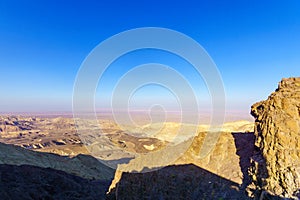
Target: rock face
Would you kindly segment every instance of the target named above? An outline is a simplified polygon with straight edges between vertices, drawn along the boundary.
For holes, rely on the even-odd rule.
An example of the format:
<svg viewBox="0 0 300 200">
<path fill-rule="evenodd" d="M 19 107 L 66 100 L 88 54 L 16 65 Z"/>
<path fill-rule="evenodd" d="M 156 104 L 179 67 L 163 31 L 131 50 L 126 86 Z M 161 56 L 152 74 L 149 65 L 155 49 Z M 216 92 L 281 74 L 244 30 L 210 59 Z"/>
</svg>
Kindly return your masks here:
<svg viewBox="0 0 300 200">
<path fill-rule="evenodd" d="M 253 184 L 259 190 L 265 191 L 273 195 L 291 198 L 299 196 L 300 182 L 300 144 L 299 140 L 300 132 L 300 77 L 298 78 L 293 78 L 283 79 L 279 84 L 278 89 L 269 96 L 267 100 L 256 103 L 251 108 L 251 113 L 255 118 L 255 134 L 256 138 L 255 145 L 257 147 L 257 151 L 252 160 L 253 167 L 249 170 L 252 175 Z"/>
<path fill-rule="evenodd" d="M 209 155 L 202 159 L 197 158 L 204 141 L 204 139 L 207 133 L 199 133 L 199 135 L 195 137 L 192 144 L 185 154 L 175 163 L 180 164 L 192 163 L 199 167 L 207 170 L 218 175 L 241 185 L 245 179 L 244 172 L 249 166 L 248 161 L 243 162 L 252 156 L 254 139 L 253 133 L 237 133 L 221 132 L 220 136 L 216 145 L 210 153 Z"/>
<path fill-rule="evenodd" d="M 241 199 L 245 200 L 249 199 L 243 191 L 239 190 L 239 186 L 238 184 L 224 178 L 192 164 L 187 164 L 183 165 L 176 165 L 168 166 L 159 170 L 146 173 L 123 173 L 122 177 L 118 184 L 109 194 L 108 199 L 115 200 L 113 199 L 124 200 L 157 199 L 161 199 L 198 200 L 202 199 L 206 200 L 215 199 Z"/>
</svg>

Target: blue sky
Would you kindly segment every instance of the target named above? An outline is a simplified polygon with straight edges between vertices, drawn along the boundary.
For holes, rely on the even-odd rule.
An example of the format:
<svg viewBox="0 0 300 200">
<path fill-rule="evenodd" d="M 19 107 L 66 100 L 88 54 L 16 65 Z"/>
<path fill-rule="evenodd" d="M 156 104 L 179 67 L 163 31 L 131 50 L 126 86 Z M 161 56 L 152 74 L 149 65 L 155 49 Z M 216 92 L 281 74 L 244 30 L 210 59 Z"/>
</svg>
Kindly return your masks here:
<svg viewBox="0 0 300 200">
<path fill-rule="evenodd" d="M 51 0 L 39 1 L 23 1 L 5 0 L 0 2 L 0 87 L 1 94 L 0 101 L 0 112 L 59 111 L 71 111 L 73 86 L 77 72 L 82 62 L 92 49 L 102 41 L 115 34 L 129 29 L 141 27 L 163 27 L 173 29 L 189 36 L 201 44 L 210 55 L 218 67 L 223 79 L 226 92 L 228 110 L 237 110 L 242 113 L 247 114 L 251 105 L 255 102 L 266 98 L 276 87 L 281 78 L 292 76 L 300 76 L 300 0 L 277 1 L 186 1 L 57 1 Z M 191 80 L 191 84 L 197 89 L 197 84 L 204 84 L 190 71 L 178 64 L 185 62 L 171 56 L 160 52 L 137 52 L 133 55 L 129 55 L 123 62 L 131 65 L 151 61 L 162 62 L 172 65 Z M 111 91 L 111 85 L 119 78 L 115 72 L 123 72 L 116 67 L 123 65 L 116 61 L 115 68 L 102 79 L 108 93 L 101 93 L 97 94 L 100 99 Z M 154 100 L 153 92 L 156 86 L 151 89 L 138 92 L 137 96 L 150 95 Z"/>
</svg>

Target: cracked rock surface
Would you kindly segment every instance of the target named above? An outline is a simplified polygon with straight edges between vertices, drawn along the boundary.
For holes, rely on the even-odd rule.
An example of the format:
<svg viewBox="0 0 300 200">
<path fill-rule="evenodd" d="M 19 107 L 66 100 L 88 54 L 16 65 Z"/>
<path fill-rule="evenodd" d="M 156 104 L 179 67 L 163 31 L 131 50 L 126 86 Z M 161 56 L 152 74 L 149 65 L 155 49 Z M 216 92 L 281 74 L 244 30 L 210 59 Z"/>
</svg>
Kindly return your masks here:
<svg viewBox="0 0 300 200">
<path fill-rule="evenodd" d="M 256 103 L 251 108 L 251 113 L 255 118 L 255 133 L 256 139 L 255 144 L 257 151 L 252 160 L 253 165 L 251 169 L 253 185 L 256 185 L 257 189 L 266 191 L 270 194 L 288 198 L 295 198 L 299 197 L 300 181 L 300 144 L 299 140 L 300 132 L 300 77 L 294 78 L 283 79 L 279 84 L 278 89 L 269 96 L 267 100 Z"/>
</svg>

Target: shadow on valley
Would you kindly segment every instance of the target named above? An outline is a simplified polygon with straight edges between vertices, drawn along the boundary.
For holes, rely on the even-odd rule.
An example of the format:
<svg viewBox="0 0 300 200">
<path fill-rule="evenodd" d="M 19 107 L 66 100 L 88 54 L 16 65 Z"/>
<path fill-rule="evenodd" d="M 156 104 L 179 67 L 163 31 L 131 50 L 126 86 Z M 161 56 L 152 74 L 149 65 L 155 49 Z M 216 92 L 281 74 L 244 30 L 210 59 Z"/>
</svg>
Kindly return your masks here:
<svg viewBox="0 0 300 200">
<path fill-rule="evenodd" d="M 251 165 L 250 161 L 253 156 L 255 145 L 254 146 L 255 141 L 255 137 L 253 132 L 246 133 L 240 132 L 234 132 L 232 134 L 234 138 L 236 149 L 236 153 L 239 157 L 239 163 L 241 170 L 243 174 L 243 179 L 241 189 L 245 190 L 248 185 L 249 185 L 251 181 L 248 171 Z"/>
<path fill-rule="evenodd" d="M 55 154 L 34 151 L 13 145 L 0 143 L 0 199 L 10 200 L 27 199 L 41 199 L 46 200 L 55 199 L 105 199 L 106 193 L 113 178 L 115 170 L 111 169 L 104 165 L 92 156 L 80 154 L 72 158 Z"/>
<path fill-rule="evenodd" d="M 192 164 L 185 165 L 178 165 L 168 166 L 159 170 L 146 173 L 123 173 L 122 178 L 110 195 L 108 199 L 183 199 L 196 199 L 194 200 L 203 199 L 248 199 L 245 193 L 239 189 L 239 185 L 238 184 L 221 177 L 206 170 L 198 167 Z"/>
<path fill-rule="evenodd" d="M 256 198 L 251 198 L 247 196 L 246 191 L 247 186 L 252 182 L 248 171 L 251 166 L 251 159 L 256 160 L 259 156 L 260 162 L 260 170 L 264 170 L 265 164 L 258 149 L 255 148 L 255 137 L 253 132 L 236 132 L 231 134 L 233 136 L 236 149 L 236 153 L 239 157 L 239 163 L 243 176 L 243 181 L 241 185 L 238 184 L 211 172 L 197 166 L 193 164 L 177 165 L 168 166 L 158 170 L 146 173 L 123 173 L 121 178 L 114 189 L 108 194 L 108 199 L 126 200 L 128 199 L 132 200 L 145 199 L 166 199 L 199 200 L 209 200 L 213 199 L 220 200 L 244 200 L 248 199 L 271 200 L 280 200 L 282 198 L 269 195 L 269 194 L 258 191 L 253 191 Z"/>
<path fill-rule="evenodd" d="M 153 199 L 157 200 L 164 199 L 171 199 L 198 200 L 205 199 L 209 200 L 213 199 L 220 200 L 230 199 L 235 200 L 250 199 L 246 194 L 245 189 L 251 181 L 248 175 L 248 170 L 251 165 L 250 160 L 254 155 L 254 133 L 232 133 L 235 143 L 236 149 L 236 153 L 240 158 L 239 162 L 243 176 L 243 183 L 240 185 L 197 166 L 192 164 L 177 165 L 167 166 L 158 170 L 145 173 L 123 173 L 121 178 L 114 189 L 108 194 L 106 194 L 112 180 L 107 178 L 103 179 L 99 178 L 89 179 L 77 176 L 67 170 L 59 170 L 48 167 L 41 167 L 25 164 L 10 165 L 6 163 L 0 165 L 0 199 L 105 199 L 131 200 L 138 199 Z M 78 172 L 82 166 L 92 168 L 104 168 L 105 166 L 90 156 L 84 155 L 80 155 L 74 158 L 66 158 L 56 155 L 50 155 L 47 153 L 35 152 L 10 145 L 0 144 L 0 151 L 15 155 L 21 153 L 20 159 L 27 157 L 34 157 L 41 162 L 46 162 L 42 158 L 46 156 L 47 160 L 55 161 L 58 165 L 62 165 L 67 162 L 70 165 L 78 166 Z M 0 154 L 0 161 L 5 161 L 5 154 Z M 278 198 L 265 195 L 265 199 L 280 199 Z M 102 170 L 101 173 L 111 173 L 110 171 Z M 91 169 L 87 169 L 86 173 L 92 173 Z M 128 163 L 128 160 L 123 161 Z M 74 170 L 74 167 L 69 168 Z"/>
<path fill-rule="evenodd" d="M 249 167 L 251 166 L 250 159 L 253 155 L 255 138 L 253 133 L 232 133 L 235 142 L 236 152 L 240 159 L 239 163 L 243 176 L 243 185 L 238 184 L 192 164 L 168 166 L 158 170 L 146 173 L 123 173 L 121 179 L 114 189 L 109 195 L 109 199 L 189 199 L 193 200 L 204 199 L 250 199 L 246 194 L 245 189 L 251 181 L 248 172 Z"/>
<path fill-rule="evenodd" d="M 23 165 L 19 166 L 2 164 L 0 167 L 0 195 L 1 199 L 20 199 L 24 200 L 35 199 L 51 200 L 64 199 L 105 199 L 106 191 L 110 184 L 110 181 L 104 180 L 89 180 L 61 171 L 48 168 L 44 168 L 28 165 Z"/>
</svg>

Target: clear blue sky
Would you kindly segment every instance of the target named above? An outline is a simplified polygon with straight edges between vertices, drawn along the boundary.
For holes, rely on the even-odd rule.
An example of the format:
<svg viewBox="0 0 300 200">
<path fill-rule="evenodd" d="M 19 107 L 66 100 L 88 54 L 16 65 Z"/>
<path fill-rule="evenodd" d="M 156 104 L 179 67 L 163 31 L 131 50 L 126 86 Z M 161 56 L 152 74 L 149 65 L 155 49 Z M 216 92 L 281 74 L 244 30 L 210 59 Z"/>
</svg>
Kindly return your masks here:
<svg viewBox="0 0 300 200">
<path fill-rule="evenodd" d="M 222 76 L 226 90 L 228 110 L 239 110 L 244 113 L 248 113 L 250 105 L 255 102 L 266 98 L 276 87 L 281 78 L 292 76 L 300 76 L 300 0 L 286 1 L 252 1 L 229 0 L 225 1 L 116 1 L 111 0 L 91 1 L 52 0 L 38 1 L 23 1 L 5 0 L 0 2 L 0 89 L 1 93 L 0 102 L 0 112 L 47 111 L 71 111 L 73 84 L 78 70 L 82 62 L 91 50 L 102 41 L 115 34 L 129 29 L 141 27 L 164 27 L 179 31 L 191 37 L 197 41 L 205 48 L 217 65 Z M 115 72 L 105 77 L 107 84 L 115 79 Z M 193 70 L 181 70 L 192 80 Z M 137 60 L 144 53 L 137 53 L 131 57 Z M 176 61 L 166 54 L 164 62 L 169 62 L 165 59 L 170 57 L 170 65 Z M 148 95 L 139 91 L 136 96 Z M 151 61 L 151 57 L 143 61 Z M 160 52 L 156 52 L 149 55 L 155 55 Z M 111 90 L 108 84 L 107 91 Z"/>
</svg>

